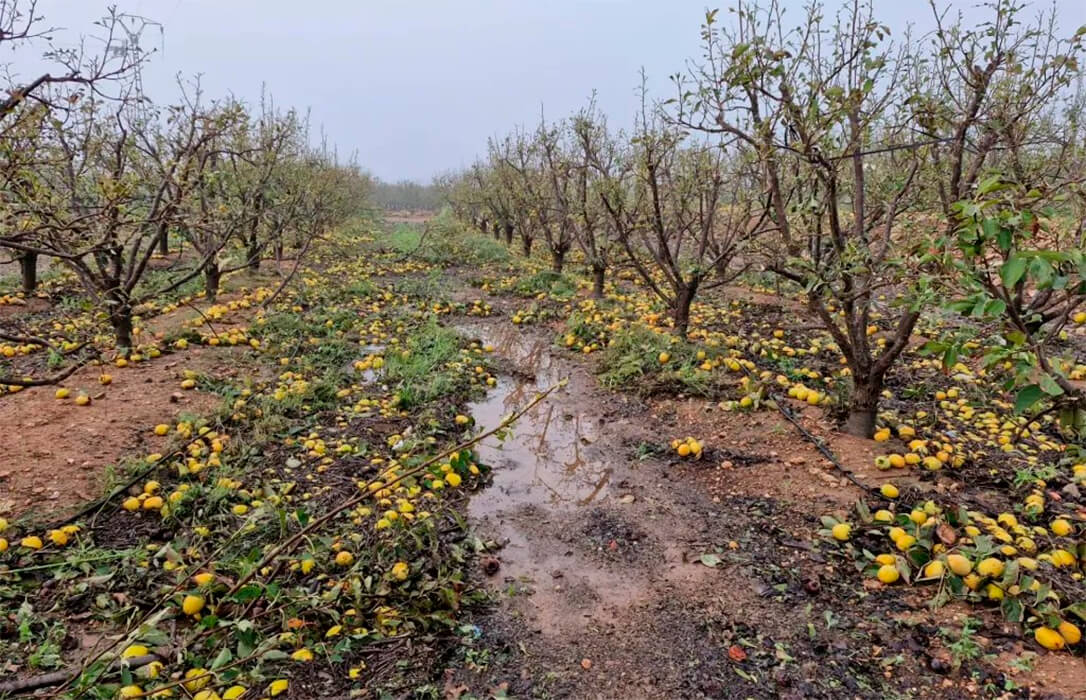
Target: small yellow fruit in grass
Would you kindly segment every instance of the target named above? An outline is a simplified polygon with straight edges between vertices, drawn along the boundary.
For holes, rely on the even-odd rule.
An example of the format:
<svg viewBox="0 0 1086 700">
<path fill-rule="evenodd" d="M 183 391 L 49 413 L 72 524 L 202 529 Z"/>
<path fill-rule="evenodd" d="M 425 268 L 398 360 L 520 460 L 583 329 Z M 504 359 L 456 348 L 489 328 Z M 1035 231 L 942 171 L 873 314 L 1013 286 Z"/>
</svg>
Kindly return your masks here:
<svg viewBox="0 0 1086 700">
<path fill-rule="evenodd" d="M 142 506 L 143 510 L 158 510 L 162 508 L 164 503 L 163 499 L 158 496 L 151 496 L 143 501 Z"/>
<path fill-rule="evenodd" d="M 67 398 L 70 394 L 70 389 L 66 388 L 58 388 L 55 393 L 55 399 L 63 399 Z"/>
<path fill-rule="evenodd" d="M 269 695 L 273 696 L 277 696 L 285 692 L 289 687 L 289 680 L 283 679 L 273 680 L 269 687 Z"/>
<path fill-rule="evenodd" d="M 170 430 L 170 426 L 166 424 L 159 424 L 154 427 L 154 434 L 160 436 L 164 436 L 168 434 Z"/>
<path fill-rule="evenodd" d="M 905 535 L 906 533 L 904 529 L 898 526 L 894 526 L 889 529 L 888 535 L 892 541 L 896 542 L 899 538 Z"/>
<path fill-rule="evenodd" d="M 972 564 L 970 560 L 964 556 L 959 554 L 951 554 L 946 556 L 947 565 L 954 574 L 960 576 L 967 576 L 972 570 Z"/>
<path fill-rule="evenodd" d="M 335 563 L 340 566 L 346 567 L 351 565 L 354 560 L 353 554 L 350 552 L 345 550 L 337 553 L 335 557 Z"/>
<path fill-rule="evenodd" d="M 313 653 L 309 649 L 303 648 L 297 650 L 291 654 L 291 658 L 295 661 L 306 662 L 313 660 Z"/>
<path fill-rule="evenodd" d="M 658 357 L 658 362 L 661 364 L 666 364 L 670 359 L 670 354 L 666 352 L 661 352 Z"/>
<path fill-rule="evenodd" d="M 1075 565 L 1075 559 L 1074 555 L 1067 551 L 1062 549 L 1056 549 L 1051 552 L 1051 559 L 1052 565 L 1056 567 L 1071 566 Z"/>
<path fill-rule="evenodd" d="M 900 469 L 906 467 L 906 461 L 903 455 L 895 453 L 888 456 L 888 459 L 891 467 Z"/>
<path fill-rule="evenodd" d="M 42 540 L 36 536 L 26 536 L 20 541 L 20 545 L 26 548 L 33 549 L 41 549 L 43 545 Z"/>
<path fill-rule="evenodd" d="M 75 398 L 74 403 L 79 406 L 85 406 L 90 404 L 91 400 L 89 396 L 85 394 L 80 394 Z"/>
<path fill-rule="evenodd" d="M 680 457 L 685 457 L 690 455 L 691 451 L 690 445 L 684 442 L 677 447 L 677 452 Z"/>
<path fill-rule="evenodd" d="M 1035 631 L 1035 640 L 1044 648 L 1055 651 L 1063 649 L 1066 644 L 1066 640 L 1058 631 L 1048 627 L 1038 627 Z"/>
<path fill-rule="evenodd" d="M 873 437 L 875 441 L 880 442 L 884 442 L 889 440 L 891 436 L 891 432 L 889 428 L 882 428 L 875 432 Z"/>
<path fill-rule="evenodd" d="M 138 498 L 134 497 L 129 497 L 123 502 L 122 506 L 125 510 L 132 511 L 136 511 L 140 509 L 142 504 Z"/>
<path fill-rule="evenodd" d="M 150 480 L 145 483 L 143 490 L 147 495 L 152 495 L 158 492 L 161 488 L 161 484 L 156 480 Z"/>
<path fill-rule="evenodd" d="M 184 597 L 182 604 L 182 609 L 185 614 L 192 616 L 197 614 L 202 611 L 205 605 L 205 601 L 203 597 L 195 594 L 189 594 Z"/>
<path fill-rule="evenodd" d="M 882 496 L 888 499 L 896 499 L 899 495 L 899 489 L 892 484 L 887 483 L 882 485 L 880 489 L 880 492 Z"/>
<path fill-rule="evenodd" d="M 181 388 L 187 390 L 193 389 L 196 385 L 196 381 L 193 379 L 184 379 L 180 384 Z"/>
<path fill-rule="evenodd" d="M 881 565 L 893 564 L 897 561 L 894 555 L 888 553 L 884 553 L 876 556 L 875 561 Z"/>
<path fill-rule="evenodd" d="M 897 581 L 900 577 L 900 573 L 895 565 L 891 564 L 887 564 L 880 566 L 877 572 L 877 577 L 883 584 L 891 584 Z"/>
<path fill-rule="evenodd" d="M 462 482 L 462 478 L 458 473 L 453 472 L 448 474 L 445 478 L 445 480 L 451 487 L 455 487 L 459 486 Z"/>
<path fill-rule="evenodd" d="M 934 560 L 927 563 L 922 571 L 925 578 L 940 578 L 943 576 L 945 569 L 943 562 L 938 560 Z"/>
<path fill-rule="evenodd" d="M 880 509 L 872 516 L 876 522 L 887 523 L 893 521 L 893 514 L 888 510 Z"/>
<path fill-rule="evenodd" d="M 125 368 L 128 364 L 128 359 L 120 357 L 115 360 L 115 365 L 119 368 Z"/>
<path fill-rule="evenodd" d="M 909 517 L 911 521 L 918 525 L 923 525 L 928 521 L 928 515 L 924 510 L 917 509 L 910 512 Z"/>
<path fill-rule="evenodd" d="M 4 532 L 7 528 L 8 526 L 8 522 L 6 518 L 0 517 L 0 533 Z"/>
<path fill-rule="evenodd" d="M 847 523 L 836 523 L 831 530 L 832 536 L 839 541 L 847 541 L 849 538 L 851 530 L 851 526 Z"/>
<path fill-rule="evenodd" d="M 62 530 L 58 529 L 56 530 L 51 530 L 48 534 L 50 540 L 57 546 L 65 546 L 69 540 L 69 535 Z"/>
<path fill-rule="evenodd" d="M 201 572 L 193 576 L 193 579 L 196 584 L 201 586 L 206 585 L 214 581 L 215 577 L 213 573 L 207 572 Z"/>
<path fill-rule="evenodd" d="M 394 578 L 401 581 L 406 579 L 409 573 L 409 567 L 407 563 L 401 561 L 396 563 L 392 568 L 391 573 Z"/>
<path fill-rule="evenodd" d="M 137 698 L 142 696 L 143 692 L 142 688 L 137 685 L 130 685 L 124 686 L 119 690 L 119 698 Z"/>
<path fill-rule="evenodd" d="M 1004 564 L 1001 560 L 991 557 L 989 557 L 982 560 L 978 563 L 976 568 L 979 575 L 983 577 L 995 578 L 1001 576 L 1004 570 Z"/>
<path fill-rule="evenodd" d="M 1061 621 L 1057 628 L 1059 633 L 1069 645 L 1076 645 L 1082 638 L 1082 634 L 1080 629 L 1072 623 L 1067 621 Z"/>
<path fill-rule="evenodd" d="M 1068 536 L 1072 531 L 1072 526 L 1067 520 L 1060 518 L 1052 521 L 1050 528 L 1055 535 L 1060 536 Z"/>
<path fill-rule="evenodd" d="M 1081 325 L 1086 324 L 1086 312 L 1078 312 L 1073 315 L 1072 319 L 1074 323 Z"/>
<path fill-rule="evenodd" d="M 0 536 L 0 554 L 8 550 L 9 546 L 8 541 L 4 538 Z"/>
<path fill-rule="evenodd" d="M 1004 597 L 1004 592 L 1000 587 L 992 583 L 988 583 L 986 591 L 988 599 L 993 600 L 1002 600 Z"/>
<path fill-rule="evenodd" d="M 465 415 L 459 414 L 456 415 L 454 420 L 457 425 L 465 425 L 470 422 L 470 418 Z"/>
<path fill-rule="evenodd" d="M 236 700 L 246 693 L 247 689 L 246 687 L 238 685 L 234 685 L 225 690 L 222 695 L 223 700 Z"/>
<path fill-rule="evenodd" d="M 189 691 L 194 693 L 207 686 L 211 680 L 211 676 L 208 671 L 202 668 L 195 668 L 187 670 L 184 676 L 187 682 L 183 683 L 184 688 Z"/>
</svg>

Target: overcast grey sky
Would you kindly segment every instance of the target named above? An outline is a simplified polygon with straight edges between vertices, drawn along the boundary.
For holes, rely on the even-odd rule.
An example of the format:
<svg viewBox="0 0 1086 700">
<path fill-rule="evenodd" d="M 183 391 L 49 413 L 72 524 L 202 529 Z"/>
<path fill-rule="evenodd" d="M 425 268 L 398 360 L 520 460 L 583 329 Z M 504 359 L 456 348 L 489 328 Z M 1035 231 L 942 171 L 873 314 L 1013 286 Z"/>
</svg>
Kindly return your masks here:
<svg viewBox="0 0 1086 700">
<path fill-rule="evenodd" d="M 312 109 L 312 116 L 344 154 L 356 152 L 363 167 L 384 179 L 411 178 L 427 182 L 436 173 L 469 165 L 491 136 L 537 120 L 541 103 L 550 117 L 562 117 L 581 106 L 595 89 L 601 106 L 616 124 L 625 125 L 635 108 L 639 68 L 646 67 L 654 94 L 663 97 L 669 86 L 667 78 L 698 52 L 698 30 L 706 7 L 728 7 L 728 1 L 678 0 L 202 0 L 41 0 L 39 8 L 50 24 L 84 33 L 111 1 L 122 10 L 141 14 L 164 24 L 164 37 L 149 34 L 146 39 L 160 50 L 145 78 L 150 92 L 159 101 L 169 101 L 175 93 L 174 75 L 200 73 L 209 96 L 231 93 L 248 100 L 256 100 L 265 82 L 280 105 Z M 898 32 L 910 22 L 930 26 L 927 0 L 874 0 L 883 20 Z M 1086 0 L 1056 0 L 1061 27 L 1068 34 L 1086 22 Z M 975 17 L 976 1 L 950 3 Z M 787 0 L 797 17 L 802 0 Z"/>
</svg>

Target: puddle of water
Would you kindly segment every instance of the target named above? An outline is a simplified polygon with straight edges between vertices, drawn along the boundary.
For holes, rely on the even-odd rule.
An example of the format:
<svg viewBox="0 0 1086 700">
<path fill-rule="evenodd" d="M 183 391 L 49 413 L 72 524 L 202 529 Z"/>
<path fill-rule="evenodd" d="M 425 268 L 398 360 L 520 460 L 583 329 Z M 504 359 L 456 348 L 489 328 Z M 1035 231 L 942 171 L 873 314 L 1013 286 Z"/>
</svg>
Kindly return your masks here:
<svg viewBox="0 0 1086 700">
<path fill-rule="evenodd" d="M 468 513 L 477 518 L 496 515 L 525 505 L 574 506 L 588 504 L 606 495 L 612 470 L 594 445 L 599 436 L 596 420 L 583 417 L 582 407 L 573 404 L 567 387 L 563 387 L 520 418 L 503 441 L 490 437 L 477 447 L 481 460 L 494 468 L 493 486 L 472 497 Z M 521 335 L 518 331 L 486 326 L 464 325 L 460 330 L 495 346 L 497 353 L 511 361 L 519 376 L 501 376 L 486 398 L 469 406 L 477 426 L 490 428 L 500 423 L 504 417 L 529 403 L 535 394 L 560 382 L 561 369 L 552 357 L 548 343 Z"/>
</svg>

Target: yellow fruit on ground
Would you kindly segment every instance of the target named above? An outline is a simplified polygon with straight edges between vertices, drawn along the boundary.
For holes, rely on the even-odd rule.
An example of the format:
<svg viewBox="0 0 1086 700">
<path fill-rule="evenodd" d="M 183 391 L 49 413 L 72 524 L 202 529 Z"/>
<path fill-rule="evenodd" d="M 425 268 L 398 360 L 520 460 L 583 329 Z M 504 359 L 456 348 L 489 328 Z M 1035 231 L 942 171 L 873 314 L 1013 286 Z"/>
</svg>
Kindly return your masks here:
<svg viewBox="0 0 1086 700">
<path fill-rule="evenodd" d="M 1072 623 L 1065 621 L 1061 621 L 1057 628 L 1058 632 L 1069 645 L 1076 645 L 1082 638 L 1082 634 L 1080 629 Z"/>
<path fill-rule="evenodd" d="M 888 456 L 888 459 L 891 467 L 896 468 L 904 468 L 906 465 L 906 461 L 903 455 L 895 453 Z"/>
<path fill-rule="evenodd" d="M 1004 593 L 1001 587 L 989 582 L 986 589 L 986 593 L 989 600 L 1002 600 L 1004 597 Z"/>
<path fill-rule="evenodd" d="M 222 695 L 223 700 L 236 700 L 247 692 L 247 688 L 239 685 L 234 685 L 225 690 Z"/>
<path fill-rule="evenodd" d="M 847 523 L 837 523 L 831 530 L 832 536 L 839 541 L 847 541 L 849 538 L 851 530 L 851 526 Z"/>
<path fill-rule="evenodd" d="M 193 379 L 184 379 L 180 384 L 181 388 L 187 390 L 193 389 L 196 385 L 196 381 Z"/>
<path fill-rule="evenodd" d="M 183 683 L 184 688 L 191 692 L 196 692 L 205 687 L 211 680 L 211 676 L 208 671 L 202 668 L 195 668 L 187 670 L 184 676 L 187 682 Z"/>
<path fill-rule="evenodd" d="M 928 515 L 925 511 L 917 509 L 912 511 L 909 516 L 910 520 L 911 520 L 918 525 L 923 525 L 928 519 Z"/>
<path fill-rule="evenodd" d="M 215 577 L 213 573 L 207 572 L 202 572 L 193 576 L 193 579 L 196 584 L 201 586 L 206 585 L 214 581 Z"/>
<path fill-rule="evenodd" d="M 1066 536 L 1070 534 L 1072 530 L 1072 525 L 1066 520 L 1061 518 L 1052 521 L 1050 528 L 1055 535 L 1060 536 Z"/>
<path fill-rule="evenodd" d="M 345 550 L 337 553 L 335 559 L 335 563 L 340 566 L 350 566 L 354 560 L 353 554 L 350 552 Z"/>
<path fill-rule="evenodd" d="M 979 562 L 976 568 L 979 575 L 983 577 L 995 578 L 1001 576 L 1004 570 L 1004 563 L 1000 560 L 992 557 L 988 557 Z"/>
<path fill-rule="evenodd" d="M 899 489 L 892 484 L 887 483 L 882 485 L 880 488 L 880 492 L 882 496 L 888 499 L 896 499 L 899 495 Z"/>
<path fill-rule="evenodd" d="M 661 352 L 658 356 L 658 362 L 661 364 L 666 364 L 670 359 L 670 354 L 666 352 Z"/>
<path fill-rule="evenodd" d="M 107 385 L 111 384 L 112 380 L 112 376 L 108 374 L 102 374 L 99 378 L 99 382 L 103 385 Z"/>
<path fill-rule="evenodd" d="M 142 696 L 143 692 L 142 687 L 135 685 L 130 685 L 120 688 L 118 697 L 122 698 L 137 698 Z"/>
<path fill-rule="evenodd" d="M 34 536 L 26 536 L 20 541 L 20 545 L 26 548 L 33 549 L 41 549 L 43 545 L 41 538 Z"/>
<path fill-rule="evenodd" d="M 896 560 L 895 556 L 891 554 L 885 553 L 884 554 L 880 554 L 875 557 L 875 561 L 881 565 L 895 564 Z"/>
<path fill-rule="evenodd" d="M 143 501 L 142 506 L 143 510 L 158 510 L 162 508 L 164 504 L 164 502 L 162 498 L 158 496 L 151 496 Z"/>
<path fill-rule="evenodd" d="M 80 394 L 75 398 L 74 403 L 79 406 L 85 406 L 90 404 L 91 400 L 89 396 L 85 394 Z"/>
<path fill-rule="evenodd" d="M 946 556 L 946 562 L 948 567 L 955 575 L 962 576 L 968 575 L 972 570 L 972 562 L 967 558 L 959 554 L 951 554 Z"/>
<path fill-rule="evenodd" d="M 943 562 L 938 560 L 934 560 L 926 564 L 923 570 L 923 574 L 925 578 L 940 578 L 943 576 L 945 569 Z"/>
<path fill-rule="evenodd" d="M 55 393 L 55 399 L 63 399 L 67 398 L 70 394 L 70 389 L 66 388 L 58 388 Z"/>
<path fill-rule="evenodd" d="M 691 455 L 691 449 L 689 444 L 684 442 L 677 447 L 677 452 L 680 457 L 685 457 Z"/>
<path fill-rule="evenodd" d="M 1075 563 L 1075 559 L 1074 555 L 1067 551 L 1062 549 L 1056 549 L 1051 552 L 1051 561 L 1054 567 L 1073 566 Z"/>
<path fill-rule="evenodd" d="M 146 646 L 138 644 L 133 644 L 128 647 L 122 652 L 121 657 L 127 659 L 146 655 L 150 652 Z"/>
<path fill-rule="evenodd" d="M 900 577 L 900 573 L 895 565 L 889 564 L 884 564 L 878 570 L 877 577 L 883 584 L 891 584 L 897 581 Z"/>
<path fill-rule="evenodd" d="M 69 535 L 62 530 L 56 529 L 58 530 L 53 530 L 48 533 L 49 538 L 56 546 L 63 546 L 67 544 L 69 540 Z"/>
<path fill-rule="evenodd" d="M 893 521 L 893 514 L 889 510 L 881 509 L 875 512 L 873 516 L 875 522 L 889 523 Z"/>
<path fill-rule="evenodd" d="M 873 437 L 874 440 L 878 442 L 884 442 L 890 439 L 891 435 L 891 432 L 889 428 L 883 428 L 876 431 Z"/>
<path fill-rule="evenodd" d="M 898 549 L 904 552 L 913 546 L 917 541 L 915 536 L 906 534 L 898 538 L 895 543 Z"/>
<path fill-rule="evenodd" d="M 289 686 L 289 680 L 284 679 L 273 680 L 269 687 L 269 695 L 274 696 L 278 696 L 287 690 Z"/>
<path fill-rule="evenodd" d="M 160 436 L 164 436 L 168 434 L 170 430 L 170 426 L 166 424 L 159 424 L 154 427 L 154 434 Z"/>
<path fill-rule="evenodd" d="M 140 509 L 142 504 L 138 498 L 134 497 L 129 497 L 123 502 L 122 506 L 125 510 L 132 511 L 136 511 Z"/>
<path fill-rule="evenodd" d="M 205 605 L 205 601 L 203 597 L 198 595 L 190 594 L 184 597 L 182 604 L 182 609 L 185 614 L 192 616 L 197 614 L 202 611 Z"/>
<path fill-rule="evenodd" d="M 9 546 L 8 541 L 4 538 L 0 536 L 0 554 L 8 550 Z"/>
<path fill-rule="evenodd" d="M 391 573 L 394 578 L 401 581 L 406 579 L 409 573 L 409 567 L 407 563 L 402 561 L 396 563 L 392 568 Z"/>
<path fill-rule="evenodd" d="M 297 650 L 291 654 L 291 658 L 296 661 L 307 662 L 313 660 L 313 653 L 309 649 L 303 648 Z"/>
<path fill-rule="evenodd" d="M 1040 627 L 1035 630 L 1035 640 L 1044 648 L 1055 651 L 1063 649 L 1066 643 L 1062 635 L 1056 630 L 1046 627 Z"/>
</svg>

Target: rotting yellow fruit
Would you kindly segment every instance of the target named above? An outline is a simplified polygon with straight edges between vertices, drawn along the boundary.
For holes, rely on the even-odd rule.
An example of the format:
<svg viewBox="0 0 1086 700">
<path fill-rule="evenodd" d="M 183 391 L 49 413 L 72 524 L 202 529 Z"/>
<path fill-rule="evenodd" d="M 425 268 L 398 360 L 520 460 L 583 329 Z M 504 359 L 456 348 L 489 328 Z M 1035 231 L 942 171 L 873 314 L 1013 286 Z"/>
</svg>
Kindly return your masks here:
<svg viewBox="0 0 1086 700">
<path fill-rule="evenodd" d="M 895 565 L 891 564 L 884 564 L 878 570 L 877 577 L 883 584 L 892 584 L 900 578 L 900 573 Z"/>
<path fill-rule="evenodd" d="M 182 610 L 187 615 L 193 616 L 202 611 L 205 605 L 205 601 L 203 597 L 195 594 L 189 594 L 184 597 L 182 604 Z"/>
<path fill-rule="evenodd" d="M 1055 535 L 1060 536 L 1068 536 L 1072 531 L 1072 526 L 1067 520 L 1060 518 L 1052 521 L 1050 528 Z"/>
<path fill-rule="evenodd" d="M 41 538 L 32 535 L 22 538 L 20 545 L 26 548 L 38 550 L 42 548 L 43 544 Z"/>
<path fill-rule="evenodd" d="M 51 530 L 48 534 L 50 540 L 57 546 L 63 546 L 67 544 L 69 540 L 69 535 L 62 530 L 58 529 L 56 530 Z"/>
<path fill-rule="evenodd" d="M 211 675 L 204 668 L 193 668 L 185 672 L 184 677 L 186 681 L 183 685 L 186 690 L 194 693 L 207 686 L 211 679 Z"/>
<path fill-rule="evenodd" d="M 848 541 L 851 531 L 851 526 L 847 523 L 836 523 L 831 530 L 832 536 L 839 541 Z"/>
<path fill-rule="evenodd" d="M 892 484 L 887 483 L 882 485 L 880 488 L 880 492 L 882 496 L 888 499 L 896 499 L 899 495 L 899 489 Z"/>
<path fill-rule="evenodd" d="M 1063 649 L 1066 643 L 1065 639 L 1058 631 L 1048 627 L 1038 627 L 1035 631 L 1035 640 L 1043 647 L 1049 650 L 1056 651 Z"/>
<path fill-rule="evenodd" d="M 1069 645 L 1076 645 L 1082 638 L 1082 634 L 1080 629 L 1075 625 L 1067 621 L 1061 621 L 1057 628 L 1058 632 Z"/>
<path fill-rule="evenodd" d="M 269 695 L 274 696 L 278 696 L 287 690 L 289 686 L 289 681 L 285 679 L 278 679 L 271 682 L 269 686 Z"/>
<path fill-rule="evenodd" d="M 964 556 L 959 554 L 951 554 L 946 557 L 947 567 L 956 575 L 961 576 L 967 576 L 972 570 L 972 564 L 970 560 Z"/>
<path fill-rule="evenodd" d="M 1001 576 L 1004 570 L 1004 563 L 1000 560 L 993 557 L 988 557 L 979 562 L 976 568 L 979 575 L 983 577 L 995 578 Z"/>
<path fill-rule="evenodd" d="M 345 550 L 337 553 L 335 557 L 335 563 L 340 566 L 346 567 L 351 565 L 354 560 L 353 554 L 350 552 Z"/>
</svg>

